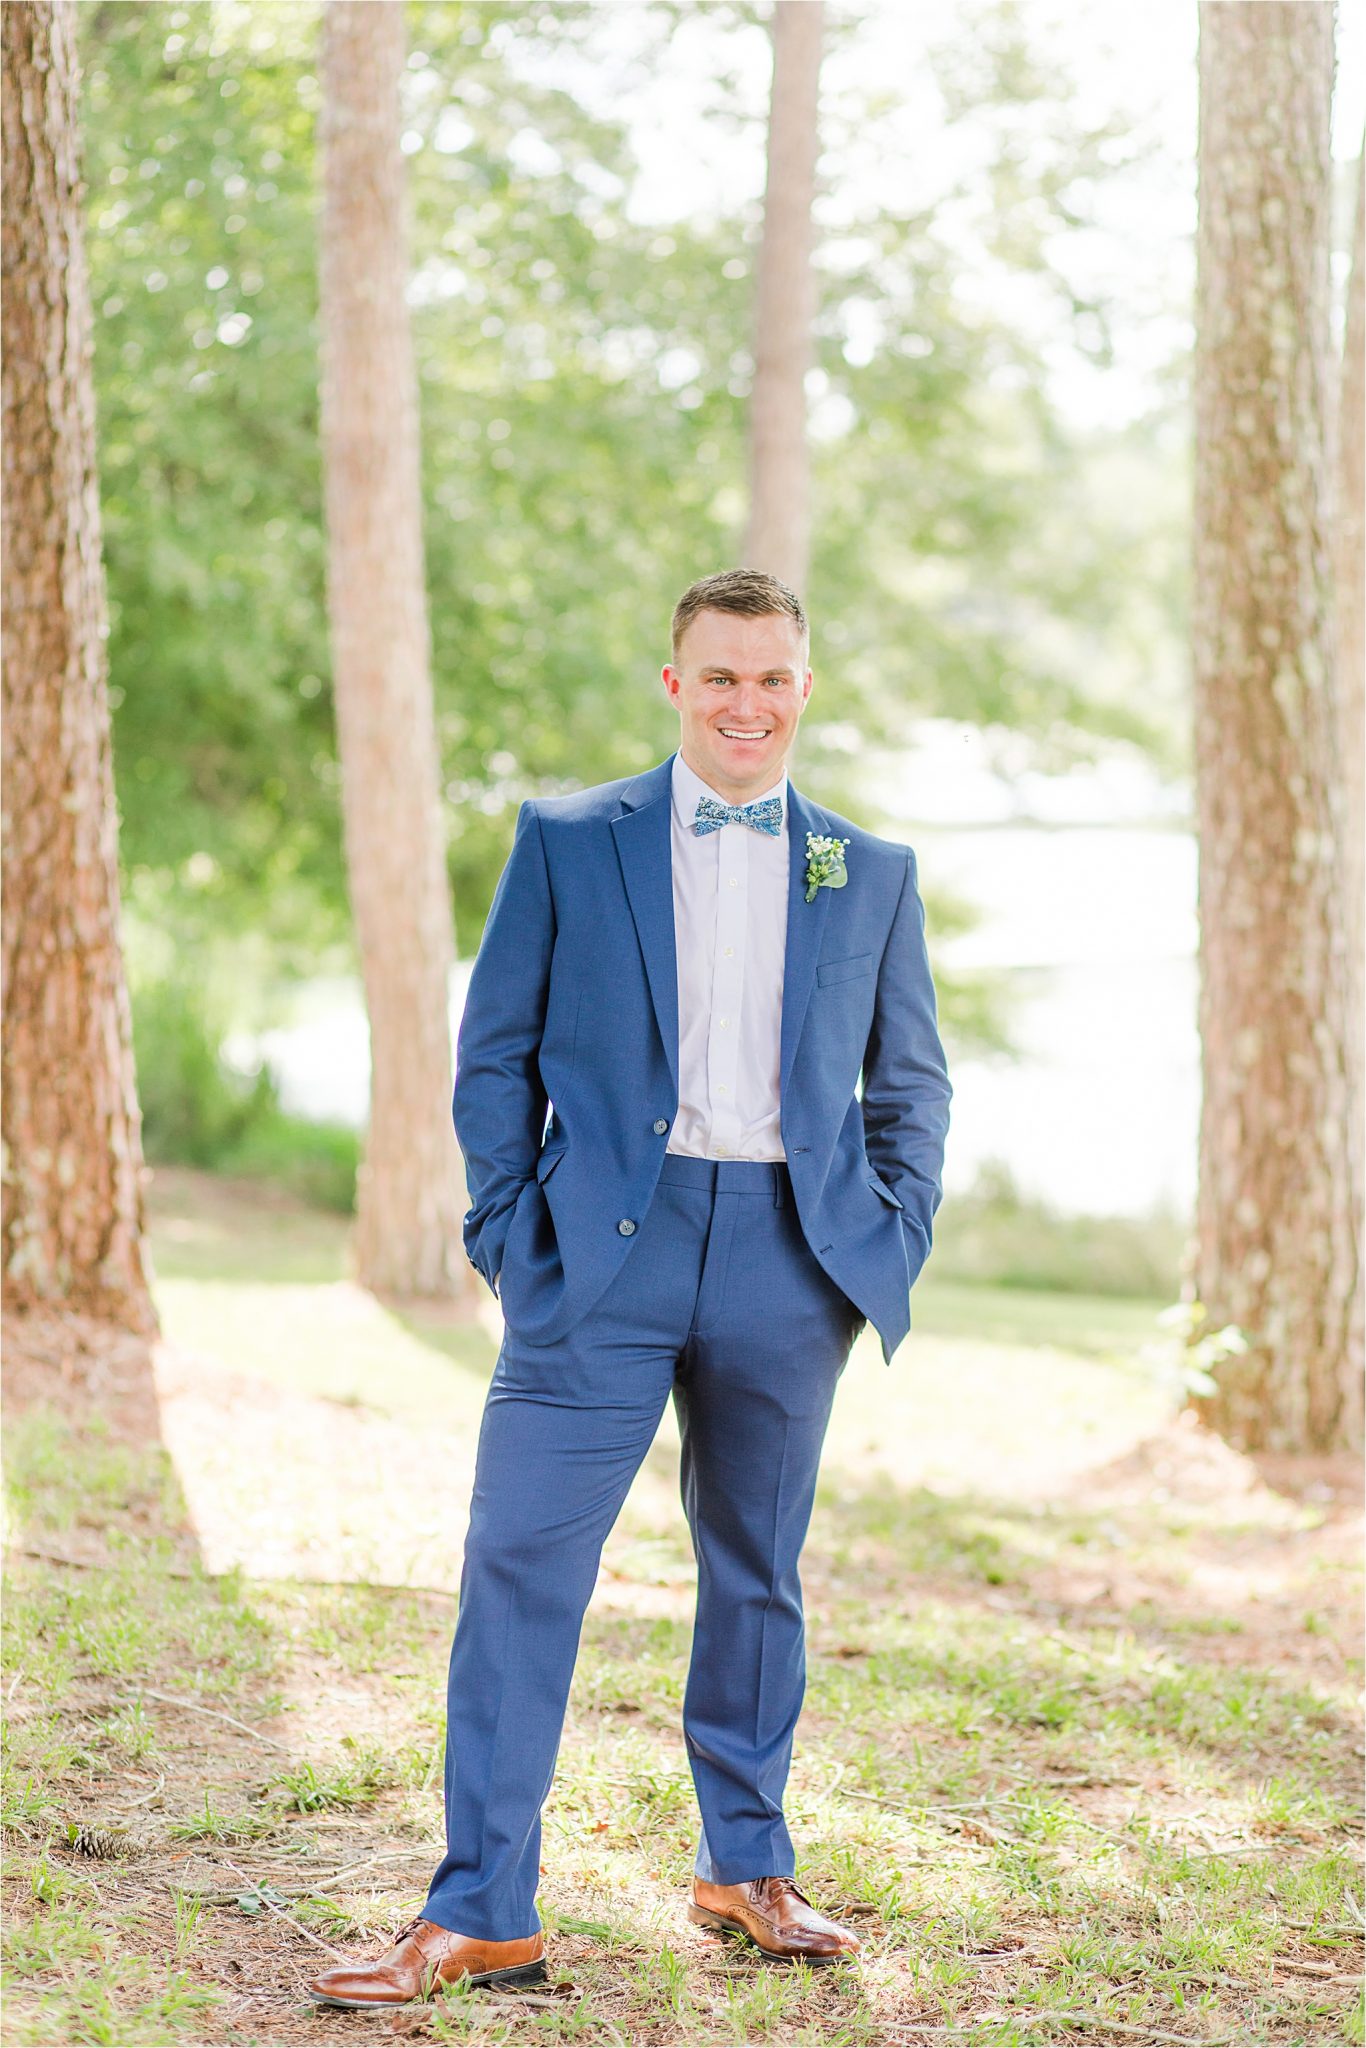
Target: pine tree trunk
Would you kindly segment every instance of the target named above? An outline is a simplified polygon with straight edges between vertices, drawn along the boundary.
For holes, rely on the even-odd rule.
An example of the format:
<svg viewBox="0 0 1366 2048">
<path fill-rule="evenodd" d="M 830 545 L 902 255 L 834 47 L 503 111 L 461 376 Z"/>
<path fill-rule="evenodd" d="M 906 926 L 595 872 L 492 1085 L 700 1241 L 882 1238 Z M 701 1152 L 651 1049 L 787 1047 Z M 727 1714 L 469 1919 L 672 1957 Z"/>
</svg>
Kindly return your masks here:
<svg viewBox="0 0 1366 2048">
<path fill-rule="evenodd" d="M 805 590 L 810 550 L 810 491 L 805 379 L 812 360 L 815 284 L 812 266 L 813 206 L 818 148 L 818 104 L 823 24 L 821 0 L 776 0 L 772 17 L 773 64 L 764 222 L 756 279 L 754 369 L 750 416 L 751 509 L 743 562 L 778 576 L 800 595 Z"/>
<path fill-rule="evenodd" d="M 91 312 L 82 233 L 74 11 L 67 1 L 12 4 L 0 8 L 3 59 L 3 516 L 4 520 L 3 713 L 3 1279 L 7 1306 L 57 1305 L 151 1335 L 158 1329 L 144 1239 L 143 1164 L 123 954 L 106 665 L 106 613 L 96 468 Z"/>
<path fill-rule="evenodd" d="M 1236 1323 L 1251 1347 L 1217 1367 L 1218 1392 L 1196 1405 L 1236 1445 L 1277 1450 L 1327 1449 L 1361 1442 L 1360 1363 L 1351 1336 L 1360 1237 L 1352 1213 L 1347 1077 L 1348 981 L 1339 854 L 1340 801 L 1331 594 L 1331 497 L 1327 468 L 1330 152 L 1333 10 L 1278 0 L 1207 4 L 1201 5 L 1193 615 L 1200 917 L 1200 1018 L 1203 1070 L 1195 1288 L 1215 1328 Z"/>
<path fill-rule="evenodd" d="M 473 1295 L 475 1284 L 461 1242 L 461 1169 L 451 1121 L 451 1060 L 447 1002 L 453 955 L 453 925 L 440 802 L 422 546 L 417 381 L 405 293 L 408 280 L 406 193 L 400 142 L 399 82 L 404 62 L 404 9 L 374 0 L 329 0 L 323 16 L 322 417 L 328 543 L 328 590 L 347 865 L 370 1024 L 372 1067 L 370 1120 L 359 1184 L 354 1258 L 361 1283 L 397 1297 Z"/>
<path fill-rule="evenodd" d="M 1352 1149 L 1352 1202 L 1359 1242 L 1366 1196 L 1366 1072 L 1364 1068 L 1366 1021 L 1366 817 L 1366 723 L 1363 716 L 1363 689 L 1366 684 L 1366 596 L 1363 554 L 1366 537 L 1364 470 L 1366 442 L 1366 252 L 1363 247 L 1366 206 L 1366 147 L 1356 172 L 1353 254 L 1348 287 L 1337 427 L 1335 538 L 1336 675 L 1343 785 L 1342 865 L 1349 978 L 1349 1080 L 1352 1098 L 1346 1129 Z M 1354 1294 L 1349 1356 L 1360 1359 L 1366 1351 L 1363 1329 L 1366 1289 L 1359 1283 Z"/>
</svg>

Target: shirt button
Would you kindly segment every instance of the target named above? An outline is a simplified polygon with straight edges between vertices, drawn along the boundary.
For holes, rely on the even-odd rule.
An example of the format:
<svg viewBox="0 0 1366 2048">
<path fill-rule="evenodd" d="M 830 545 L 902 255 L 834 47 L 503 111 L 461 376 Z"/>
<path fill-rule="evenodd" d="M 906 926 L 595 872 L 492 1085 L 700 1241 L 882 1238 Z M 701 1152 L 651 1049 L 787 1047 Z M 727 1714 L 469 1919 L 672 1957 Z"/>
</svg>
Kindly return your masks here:
<svg viewBox="0 0 1366 2048">
<path fill-rule="evenodd" d="M 655 1134 L 664 1134 L 669 1128 L 667 1119 L 663 1118 L 659 1118 L 654 1121 L 653 1128 Z"/>
<path fill-rule="evenodd" d="M 624 1236 L 628 1236 L 634 1233 L 636 1226 L 634 1221 L 630 1219 L 621 1219 L 618 1224 L 618 1232 Z"/>
<path fill-rule="evenodd" d="M 738 886 L 737 878 L 733 876 L 728 878 L 728 886 L 733 888 Z"/>
<path fill-rule="evenodd" d="M 717 1092 L 723 1095 L 727 1093 L 728 1091 L 726 1084 L 719 1084 Z"/>
<path fill-rule="evenodd" d="M 732 957 L 735 949 L 729 945 L 724 948 L 725 957 Z"/>
</svg>

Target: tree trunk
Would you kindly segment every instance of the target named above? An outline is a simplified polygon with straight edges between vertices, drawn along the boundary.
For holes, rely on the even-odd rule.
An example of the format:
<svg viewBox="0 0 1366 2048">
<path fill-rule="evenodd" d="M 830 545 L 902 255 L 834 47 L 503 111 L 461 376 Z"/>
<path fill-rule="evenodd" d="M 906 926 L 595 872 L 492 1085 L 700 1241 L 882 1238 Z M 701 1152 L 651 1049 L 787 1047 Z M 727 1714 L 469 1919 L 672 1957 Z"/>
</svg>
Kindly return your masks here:
<svg viewBox="0 0 1366 2048">
<path fill-rule="evenodd" d="M 778 576 L 800 595 L 806 587 L 810 545 L 810 493 L 805 381 L 812 358 L 815 284 L 812 266 L 813 206 L 818 148 L 818 103 L 823 22 L 821 0 L 776 0 L 772 15 L 773 66 L 764 221 L 756 279 L 754 369 L 750 417 L 751 508 L 744 563 Z"/>
<path fill-rule="evenodd" d="M 3 516 L 4 522 L 3 755 L 3 1279 L 8 1306 L 58 1305 L 150 1335 L 158 1330 L 144 1240 L 143 1167 L 129 1005 L 121 944 L 117 843 L 106 670 L 106 616 L 95 448 L 91 309 L 82 233 L 74 18 L 67 0 L 0 8 L 3 59 Z"/>
<path fill-rule="evenodd" d="M 322 416 L 330 614 L 347 867 L 370 1023 L 372 1070 L 370 1122 L 359 1180 L 354 1260 L 361 1283 L 397 1297 L 474 1295 L 461 1237 L 461 1170 L 452 1127 L 448 994 L 453 955 L 453 924 L 440 801 L 422 548 L 417 381 L 405 292 L 408 281 L 406 191 L 400 144 L 399 82 L 404 63 L 404 9 L 378 0 L 328 0 L 322 29 Z"/>
<path fill-rule="evenodd" d="M 1250 1347 L 1216 1367 L 1217 1393 L 1196 1403 L 1208 1421 L 1243 1448 L 1322 1450 L 1361 1442 L 1360 1363 L 1350 1340 L 1361 1233 L 1352 1212 L 1347 1078 L 1348 980 L 1341 885 L 1327 428 L 1330 366 L 1328 307 L 1333 9 L 1283 0 L 1201 6 L 1193 603 L 1203 1077 L 1195 1286 L 1213 1329 L 1235 1323 Z"/>
<path fill-rule="evenodd" d="M 1363 477 L 1366 418 L 1363 390 L 1366 349 L 1366 269 L 1363 247 L 1363 217 L 1366 212 L 1366 146 L 1356 173 L 1353 253 L 1347 293 L 1343 359 L 1337 421 L 1335 539 L 1336 672 L 1342 771 L 1342 866 L 1349 979 L 1349 1082 L 1351 1091 L 1347 1130 L 1352 1149 L 1352 1205 L 1360 1234 L 1366 1195 L 1366 1082 L 1363 1038 L 1366 1033 L 1366 808 L 1366 723 L 1363 718 L 1366 648 L 1363 548 L 1366 538 Z M 1363 1333 L 1366 1292 L 1359 1283 L 1354 1294 L 1349 1353 L 1360 1360 L 1366 1348 Z"/>
</svg>

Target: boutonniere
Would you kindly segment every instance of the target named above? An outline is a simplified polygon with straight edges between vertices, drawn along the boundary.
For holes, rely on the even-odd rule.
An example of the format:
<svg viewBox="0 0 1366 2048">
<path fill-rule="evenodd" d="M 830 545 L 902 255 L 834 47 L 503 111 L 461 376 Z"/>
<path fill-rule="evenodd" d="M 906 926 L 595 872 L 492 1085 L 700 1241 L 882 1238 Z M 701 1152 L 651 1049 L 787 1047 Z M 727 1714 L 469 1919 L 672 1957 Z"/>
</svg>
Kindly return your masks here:
<svg viewBox="0 0 1366 2048">
<path fill-rule="evenodd" d="M 817 888 L 824 886 L 836 888 L 845 886 L 848 880 L 843 849 L 850 840 L 808 832 L 806 836 L 807 847 L 806 884 L 806 902 L 814 900 Z"/>
</svg>

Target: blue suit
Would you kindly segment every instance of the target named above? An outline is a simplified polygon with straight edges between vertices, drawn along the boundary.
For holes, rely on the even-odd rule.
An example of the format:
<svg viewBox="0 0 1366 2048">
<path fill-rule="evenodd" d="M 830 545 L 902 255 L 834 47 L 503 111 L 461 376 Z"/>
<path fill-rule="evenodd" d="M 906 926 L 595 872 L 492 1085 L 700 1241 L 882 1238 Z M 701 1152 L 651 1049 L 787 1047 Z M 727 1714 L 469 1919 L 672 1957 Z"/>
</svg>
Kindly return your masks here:
<svg viewBox="0 0 1366 2048">
<path fill-rule="evenodd" d="M 672 877 L 670 758 L 634 778 L 523 804 L 471 978 L 459 1037 L 453 1114 L 471 1196 L 463 1232 L 469 1257 L 500 1296 L 506 1328 L 482 1421 L 449 1684 L 445 1782 L 447 1847 L 423 1912 L 461 1933 L 500 1941 L 534 1931 L 542 1803 L 549 1792 L 582 1623 L 605 1540 L 672 1395 L 682 1440 L 682 1493 L 698 1563 L 700 1585 L 683 1726 L 703 1823 L 696 1869 L 717 1884 L 795 1870 L 781 1803 L 806 1676 L 799 1566 L 834 1389 L 856 1335 L 871 1320 L 887 1362 L 910 1328 L 909 1292 L 931 1249 L 950 1099 L 912 850 L 875 837 L 788 786 L 790 869 L 780 1043 L 782 1162 L 699 1159 L 666 1153 L 678 1097 L 678 1013 Z M 847 885 L 806 896 L 807 832 L 846 838 Z"/>
<path fill-rule="evenodd" d="M 551 1342 L 591 1307 L 632 1253 L 634 1228 L 650 1206 L 678 1098 L 678 1018 L 670 823 L 672 758 L 633 778 L 523 805 L 470 983 L 458 1046 L 454 1118 L 472 1202 L 464 1223 L 466 1251 L 525 1335 Z M 878 1331 L 887 1363 L 910 1329 L 909 1293 L 930 1251 L 951 1095 L 940 1038 L 913 853 L 815 804 L 789 783 L 790 870 L 780 1052 L 781 1130 L 802 1226 L 814 1256 Z M 846 838 L 847 886 L 805 899 L 806 832 Z"/>
</svg>

